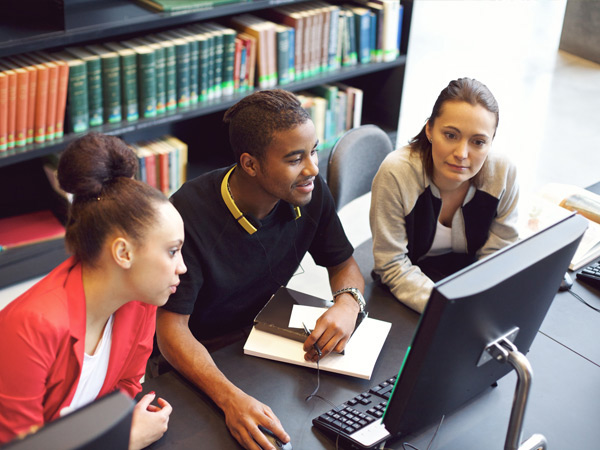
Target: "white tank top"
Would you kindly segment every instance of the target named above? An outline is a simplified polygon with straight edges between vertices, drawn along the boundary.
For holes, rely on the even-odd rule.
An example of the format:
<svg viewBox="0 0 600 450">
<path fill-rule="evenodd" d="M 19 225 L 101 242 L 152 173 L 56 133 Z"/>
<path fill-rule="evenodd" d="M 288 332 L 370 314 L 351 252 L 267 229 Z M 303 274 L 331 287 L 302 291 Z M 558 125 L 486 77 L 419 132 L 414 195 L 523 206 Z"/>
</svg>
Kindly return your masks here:
<svg viewBox="0 0 600 450">
<path fill-rule="evenodd" d="M 106 325 L 101 339 L 93 355 L 84 354 L 82 369 L 74 397 L 70 405 L 62 409 L 60 414 L 62 416 L 91 402 L 96 399 L 104 383 L 106 377 L 111 348 L 113 319 L 114 315 L 111 315 Z"/>
<path fill-rule="evenodd" d="M 449 253 L 452 251 L 451 227 L 447 227 L 437 221 L 436 231 L 432 245 L 430 251 L 424 256 L 435 256 L 444 254 Z"/>
</svg>

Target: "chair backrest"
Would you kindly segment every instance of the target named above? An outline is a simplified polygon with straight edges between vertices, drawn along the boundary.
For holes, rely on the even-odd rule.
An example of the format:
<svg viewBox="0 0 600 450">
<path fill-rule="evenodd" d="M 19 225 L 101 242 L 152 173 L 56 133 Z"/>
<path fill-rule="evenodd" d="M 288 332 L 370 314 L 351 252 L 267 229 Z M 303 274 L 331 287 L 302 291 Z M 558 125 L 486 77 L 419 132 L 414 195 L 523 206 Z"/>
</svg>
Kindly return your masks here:
<svg viewBox="0 0 600 450">
<path fill-rule="evenodd" d="M 363 125 L 352 129 L 343 134 L 334 146 L 330 154 L 327 169 L 327 183 L 332 194 L 338 211 L 346 204 L 358 197 L 370 192 L 373 179 L 381 163 L 388 153 L 393 150 L 393 145 L 388 135 L 380 127 L 373 125 Z"/>
</svg>

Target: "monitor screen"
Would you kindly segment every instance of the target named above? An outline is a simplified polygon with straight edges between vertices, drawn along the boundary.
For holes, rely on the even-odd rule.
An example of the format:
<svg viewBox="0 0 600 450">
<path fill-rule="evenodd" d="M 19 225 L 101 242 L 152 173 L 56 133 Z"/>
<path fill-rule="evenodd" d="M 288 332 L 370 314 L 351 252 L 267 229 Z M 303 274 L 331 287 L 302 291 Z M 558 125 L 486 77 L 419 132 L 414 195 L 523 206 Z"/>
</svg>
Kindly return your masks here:
<svg viewBox="0 0 600 450">
<path fill-rule="evenodd" d="M 3 450 L 102 450 L 107 449 L 124 450 L 128 449 L 134 401 L 126 395 L 119 391 L 115 391 L 46 425 L 33 434 L 28 435 L 22 439 L 15 439 L 6 445 Z"/>
<path fill-rule="evenodd" d="M 511 365 L 501 363 L 491 358 L 483 364 L 479 363 L 486 346 L 512 331 L 517 330 L 513 343 L 521 354 L 527 353 L 557 292 L 572 257 L 587 226 L 586 221 L 577 215 L 572 215 L 528 238 L 517 242 L 436 283 L 408 350 L 383 419 L 386 429 L 393 435 L 410 433 L 440 420 L 441 416 L 448 414 L 467 401 L 487 389 L 512 369 Z"/>
</svg>

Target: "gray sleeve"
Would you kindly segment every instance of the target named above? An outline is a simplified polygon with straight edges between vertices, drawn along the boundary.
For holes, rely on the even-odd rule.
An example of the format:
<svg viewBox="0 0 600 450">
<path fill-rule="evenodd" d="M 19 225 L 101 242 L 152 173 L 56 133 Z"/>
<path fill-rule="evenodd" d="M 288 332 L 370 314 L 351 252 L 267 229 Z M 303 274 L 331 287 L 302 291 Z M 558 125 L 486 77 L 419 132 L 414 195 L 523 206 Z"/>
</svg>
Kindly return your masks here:
<svg viewBox="0 0 600 450">
<path fill-rule="evenodd" d="M 493 175 L 494 183 L 502 183 L 503 190 L 499 198 L 499 202 L 497 210 L 497 215 L 490 227 L 490 232 L 487 241 L 477 253 L 478 258 L 485 257 L 510 244 L 518 240 L 517 222 L 519 191 L 516 166 L 506 159 L 502 158 L 498 163 Z"/>
<path fill-rule="evenodd" d="M 408 256 L 405 217 L 413 206 L 419 194 L 419 174 L 404 158 L 400 158 L 395 154 L 391 154 L 383 163 L 374 179 L 372 190 L 370 217 L 370 223 L 373 239 L 374 270 L 381 278 L 382 282 L 388 286 L 393 294 L 398 300 L 417 312 L 423 312 L 434 284 L 432 280 L 423 273 L 418 266 L 412 264 Z"/>
</svg>

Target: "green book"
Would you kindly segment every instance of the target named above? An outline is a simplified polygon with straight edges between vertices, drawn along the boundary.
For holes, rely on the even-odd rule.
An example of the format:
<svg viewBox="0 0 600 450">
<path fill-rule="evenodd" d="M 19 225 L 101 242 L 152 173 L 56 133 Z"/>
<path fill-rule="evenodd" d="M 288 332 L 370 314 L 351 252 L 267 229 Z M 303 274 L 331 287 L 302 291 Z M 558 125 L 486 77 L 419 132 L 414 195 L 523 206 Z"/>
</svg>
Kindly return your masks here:
<svg viewBox="0 0 600 450">
<path fill-rule="evenodd" d="M 358 60 L 357 51 L 356 30 L 354 14 L 351 10 L 343 10 L 345 19 L 344 36 L 344 48 L 342 62 L 342 66 L 352 66 L 357 64 Z"/>
<path fill-rule="evenodd" d="M 178 29 L 173 31 L 175 33 L 188 41 L 190 46 L 189 78 L 190 92 L 190 104 L 196 104 L 199 100 L 199 57 L 200 49 L 199 36 L 196 34 L 186 29 Z"/>
<path fill-rule="evenodd" d="M 321 97 L 325 98 L 326 102 L 324 129 L 324 149 L 333 146 L 336 135 L 337 118 L 336 117 L 336 106 L 338 94 L 338 87 L 334 85 L 327 84 L 313 87 L 310 91 Z"/>
<path fill-rule="evenodd" d="M 133 41 L 141 45 L 151 47 L 154 51 L 155 59 L 156 109 L 157 116 L 166 112 L 166 75 L 165 52 L 165 48 L 161 45 L 143 38 L 135 39 Z"/>
<path fill-rule="evenodd" d="M 202 26 L 195 24 L 187 28 L 193 32 L 201 34 L 205 37 L 206 41 L 205 43 L 200 43 L 201 47 L 200 56 L 201 91 L 202 93 L 202 86 L 206 85 L 206 99 L 211 100 L 217 97 L 217 91 L 215 71 L 216 38 L 216 34 Z"/>
<path fill-rule="evenodd" d="M 210 9 L 220 5 L 240 2 L 246 0 L 137 0 L 142 4 L 147 6 L 157 11 L 166 12 L 189 12 Z"/>
<path fill-rule="evenodd" d="M 209 69 L 210 49 L 211 41 L 210 37 L 205 33 L 198 33 L 199 51 L 199 85 L 198 89 L 199 93 L 199 101 L 202 102 L 208 100 L 208 94 L 210 78 Z"/>
<path fill-rule="evenodd" d="M 170 40 L 173 44 L 175 48 L 176 68 L 176 80 L 177 102 L 177 107 L 187 107 L 190 103 L 190 44 L 186 39 L 179 37 L 174 32 L 164 32 L 157 35 L 166 40 Z"/>
<path fill-rule="evenodd" d="M 223 93 L 222 89 L 223 85 L 223 72 L 224 50 L 224 37 L 222 31 L 209 26 L 208 24 L 201 24 L 196 26 L 197 30 L 208 32 L 213 39 L 213 44 L 211 48 L 211 60 L 209 61 L 211 73 L 213 89 L 213 98 L 220 98 Z"/>
<path fill-rule="evenodd" d="M 103 104 L 104 121 L 110 123 L 117 123 L 122 120 L 121 95 L 121 82 L 120 57 L 117 53 L 99 45 L 91 45 L 84 48 L 93 53 L 100 56 L 102 72 L 102 82 Z"/>
<path fill-rule="evenodd" d="M 154 49 L 149 46 L 140 44 L 134 41 L 121 41 L 124 46 L 132 49 L 136 54 L 137 62 L 138 106 L 138 110 L 141 117 L 146 118 L 156 117 L 157 112 L 156 79 L 156 59 Z"/>
<path fill-rule="evenodd" d="M 102 83 L 102 68 L 100 56 L 92 53 L 83 47 L 71 47 L 64 49 L 70 54 L 86 62 L 87 68 L 88 99 L 89 115 L 89 126 L 98 126 L 104 123 Z"/>
<path fill-rule="evenodd" d="M 165 62 L 165 87 L 166 101 L 165 106 L 167 111 L 175 110 L 177 107 L 177 70 L 175 46 L 170 39 L 165 39 L 156 35 L 146 36 L 146 39 L 153 43 L 159 44 L 164 48 Z"/>
<path fill-rule="evenodd" d="M 221 34 L 223 39 L 222 75 L 221 86 L 222 95 L 233 95 L 234 91 L 234 71 L 235 49 L 235 40 L 237 33 L 235 30 L 213 22 L 203 24 L 210 29 Z"/>
<path fill-rule="evenodd" d="M 290 30 L 294 30 L 290 27 L 278 24 L 275 26 L 277 53 L 277 61 L 278 83 L 279 85 L 283 85 L 287 84 L 291 81 L 289 68 L 290 62 L 290 52 L 291 48 L 290 43 Z"/>
<path fill-rule="evenodd" d="M 83 132 L 89 129 L 89 119 L 87 69 L 87 63 L 67 52 L 51 53 L 53 58 L 65 61 L 69 67 L 68 87 L 67 96 L 67 118 L 68 128 L 70 132 L 78 133 Z"/>
<path fill-rule="evenodd" d="M 139 119 L 138 100 L 137 56 L 135 52 L 131 49 L 126 47 L 119 42 L 110 42 L 103 45 L 109 49 L 118 53 L 120 58 L 121 78 L 122 113 L 127 121 L 134 121 Z"/>
</svg>

